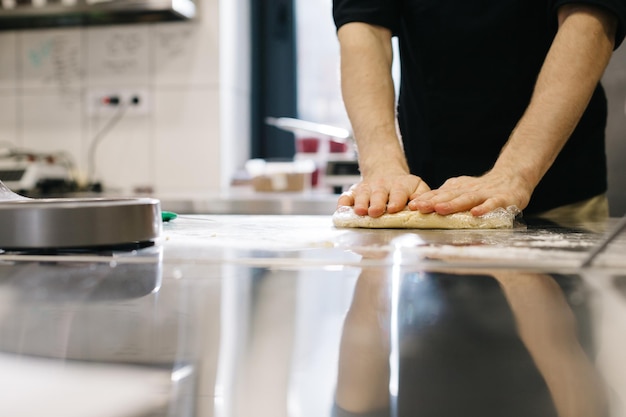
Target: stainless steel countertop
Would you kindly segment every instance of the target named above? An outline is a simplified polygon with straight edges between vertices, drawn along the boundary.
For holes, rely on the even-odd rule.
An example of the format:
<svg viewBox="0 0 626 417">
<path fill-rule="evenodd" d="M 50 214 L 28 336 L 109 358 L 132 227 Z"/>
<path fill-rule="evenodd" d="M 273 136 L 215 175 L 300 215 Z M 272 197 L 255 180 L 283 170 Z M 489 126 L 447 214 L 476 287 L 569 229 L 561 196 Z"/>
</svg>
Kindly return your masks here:
<svg viewBox="0 0 626 417">
<path fill-rule="evenodd" d="M 164 210 L 187 214 L 235 214 L 258 215 L 328 215 L 333 213 L 336 208 L 338 196 L 330 193 L 313 190 L 301 192 L 256 192 L 248 187 L 234 187 L 229 190 L 202 194 L 177 193 L 161 194 L 157 195 Z"/>
<path fill-rule="evenodd" d="M 329 215 L 183 215 L 164 225 L 162 235 L 153 247 L 129 251 L 86 253 L 0 253 L 0 386 L 7 397 L 0 402 L 0 415 L 126 416 L 346 416 L 367 414 L 378 416 L 567 416 L 584 415 L 621 417 L 626 393 L 626 336 L 626 233 L 618 237 L 589 269 L 578 268 L 582 259 L 616 221 L 571 225 L 531 224 L 511 230 L 437 231 L 335 229 Z"/>
</svg>

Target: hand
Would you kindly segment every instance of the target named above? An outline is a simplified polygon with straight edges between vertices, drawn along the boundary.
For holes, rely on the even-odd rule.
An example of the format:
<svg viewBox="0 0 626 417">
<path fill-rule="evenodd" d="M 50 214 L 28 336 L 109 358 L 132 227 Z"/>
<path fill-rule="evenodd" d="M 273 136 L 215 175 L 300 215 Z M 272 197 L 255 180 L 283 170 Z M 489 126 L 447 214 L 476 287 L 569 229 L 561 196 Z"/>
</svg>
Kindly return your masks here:
<svg viewBox="0 0 626 417">
<path fill-rule="evenodd" d="M 429 186 L 420 178 L 416 176 L 408 174 L 403 174 L 362 181 L 354 185 L 347 191 L 341 195 L 338 201 L 338 206 L 354 206 L 354 212 L 358 215 L 368 215 L 372 217 L 378 217 L 385 213 L 395 213 L 403 210 L 406 206 L 408 201 L 416 199 L 417 197 L 430 190 Z"/>
<path fill-rule="evenodd" d="M 438 189 L 422 194 L 408 203 L 411 210 L 418 210 L 423 213 L 435 212 L 442 215 L 446 215 L 469 210 L 473 216 L 480 216 L 500 207 L 506 208 L 510 206 L 515 206 L 521 210 L 528 205 L 533 190 L 534 189 L 517 176 L 499 174 L 492 171 L 480 177 L 461 176 L 449 179 Z"/>
</svg>

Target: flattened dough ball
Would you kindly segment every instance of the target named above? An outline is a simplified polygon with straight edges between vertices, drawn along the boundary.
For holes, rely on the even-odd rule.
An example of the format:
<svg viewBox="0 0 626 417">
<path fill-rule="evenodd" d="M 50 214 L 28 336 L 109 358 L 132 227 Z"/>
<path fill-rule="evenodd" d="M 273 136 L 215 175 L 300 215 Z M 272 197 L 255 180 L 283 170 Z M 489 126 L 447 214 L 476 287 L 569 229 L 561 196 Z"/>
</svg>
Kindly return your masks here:
<svg viewBox="0 0 626 417">
<path fill-rule="evenodd" d="M 474 216 L 469 212 L 463 212 L 446 215 L 440 215 L 436 213 L 423 214 L 418 211 L 406 210 L 391 214 L 386 213 L 377 218 L 356 215 L 352 207 L 343 206 L 337 209 L 333 216 L 333 223 L 336 227 L 353 228 L 389 228 L 434 229 L 495 229 L 512 228 L 516 216 L 519 211 L 514 208 L 505 209 L 501 208 L 481 216 Z"/>
</svg>

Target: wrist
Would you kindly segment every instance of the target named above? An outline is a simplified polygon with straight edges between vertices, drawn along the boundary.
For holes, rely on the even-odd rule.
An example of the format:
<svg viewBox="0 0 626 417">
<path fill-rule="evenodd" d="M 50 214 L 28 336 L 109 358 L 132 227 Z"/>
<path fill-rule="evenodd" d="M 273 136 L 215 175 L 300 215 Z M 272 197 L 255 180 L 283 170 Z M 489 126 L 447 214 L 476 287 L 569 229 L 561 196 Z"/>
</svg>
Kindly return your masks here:
<svg viewBox="0 0 626 417">
<path fill-rule="evenodd" d="M 499 162 L 497 162 L 487 175 L 490 175 L 504 178 L 511 188 L 516 190 L 523 191 L 530 197 L 541 178 L 536 175 L 536 171 L 531 168 L 526 169 L 523 167 L 509 165 Z"/>
<path fill-rule="evenodd" d="M 490 172 L 507 177 L 517 186 L 532 192 L 538 184 L 556 156 L 557 152 L 554 147 L 550 147 L 543 149 L 541 144 L 549 143 L 555 141 L 547 137 L 543 136 L 538 132 L 530 130 L 519 125 L 512 134 Z"/>
<path fill-rule="evenodd" d="M 386 157 L 382 158 L 378 156 L 372 158 L 359 158 L 359 168 L 361 175 L 364 179 L 377 178 L 392 177 L 406 175 L 410 174 L 406 160 L 404 156 L 400 157 Z"/>
<path fill-rule="evenodd" d="M 364 178 L 376 178 L 393 176 L 406 175 L 410 173 L 407 161 L 401 146 L 397 138 L 384 141 L 379 141 L 376 143 L 369 143 L 358 146 L 358 153 L 359 167 L 361 174 Z"/>
</svg>

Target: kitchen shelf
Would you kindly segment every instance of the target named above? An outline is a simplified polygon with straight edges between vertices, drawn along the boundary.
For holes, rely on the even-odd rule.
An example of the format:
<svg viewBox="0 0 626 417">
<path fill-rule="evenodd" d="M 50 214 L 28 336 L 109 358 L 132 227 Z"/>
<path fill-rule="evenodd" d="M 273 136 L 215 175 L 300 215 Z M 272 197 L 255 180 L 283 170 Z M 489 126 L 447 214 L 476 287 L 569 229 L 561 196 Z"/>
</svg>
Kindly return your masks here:
<svg viewBox="0 0 626 417">
<path fill-rule="evenodd" d="M 0 3 L 0 30 L 27 29 L 66 26 L 80 26 L 131 23 L 143 23 L 169 21 L 177 21 L 193 19 L 196 15 L 196 6 L 193 0 L 109 0 L 101 1 L 85 0 L 44 2 L 40 3 L 36 1 L 26 3 L 12 0 L 5 0 Z"/>
</svg>

